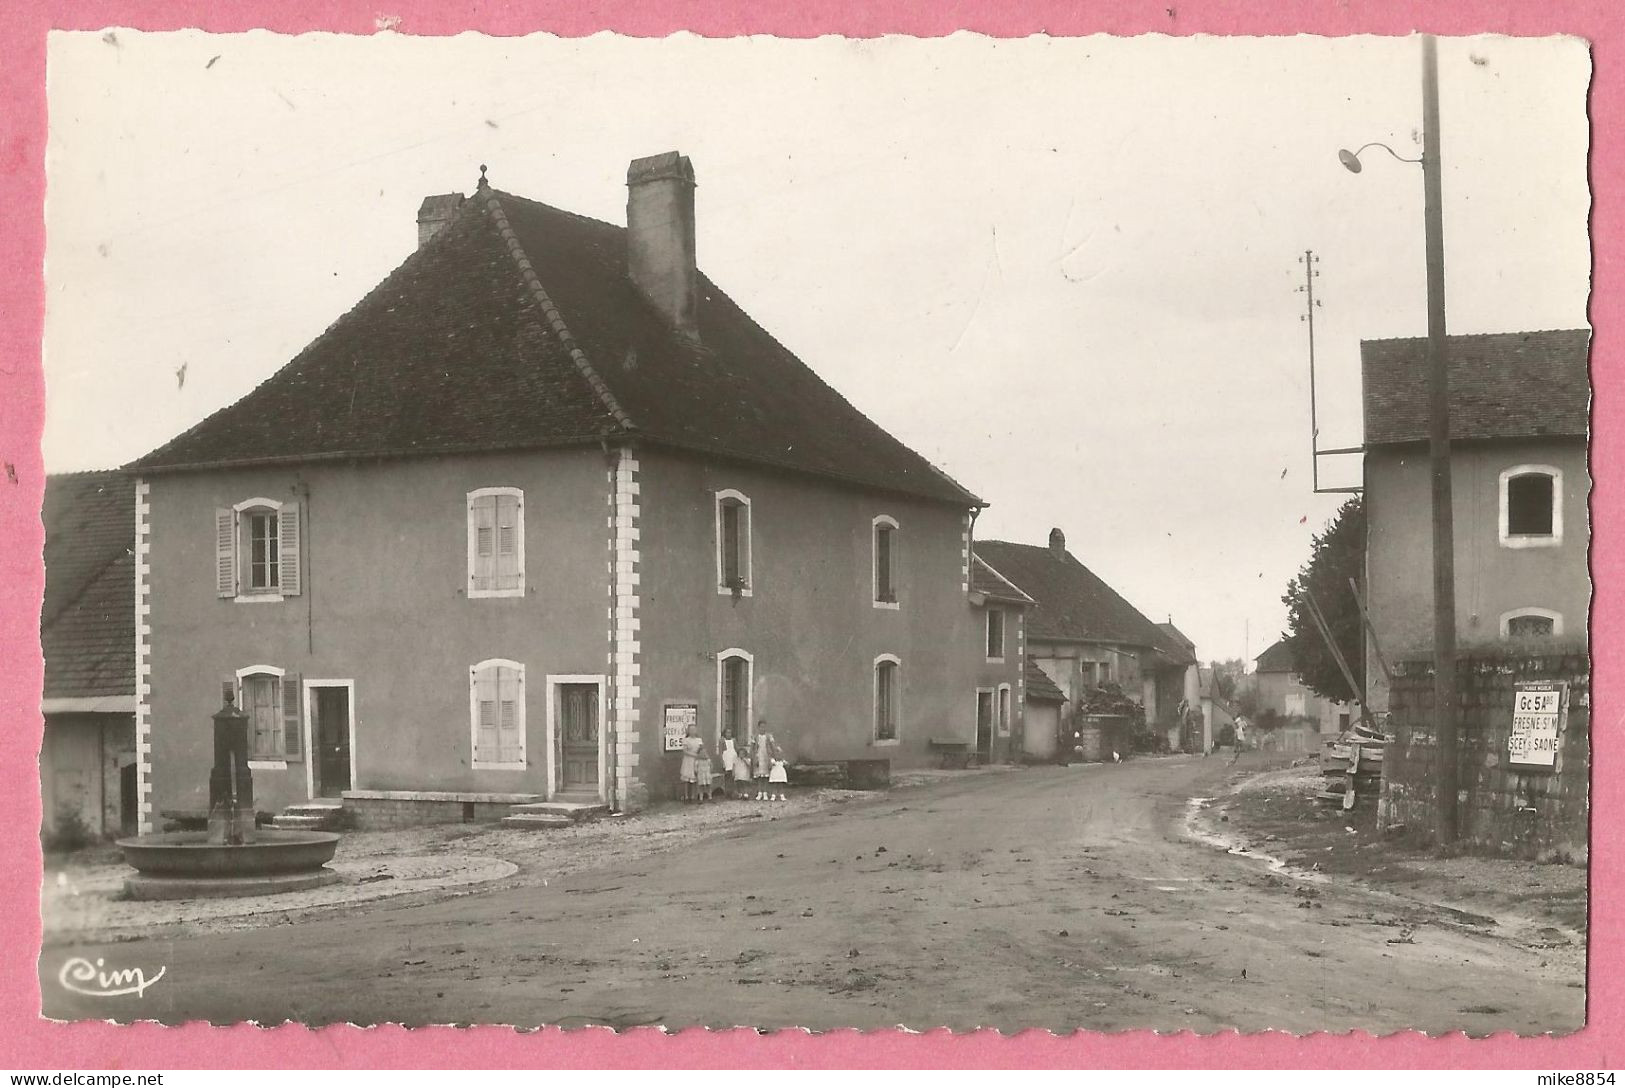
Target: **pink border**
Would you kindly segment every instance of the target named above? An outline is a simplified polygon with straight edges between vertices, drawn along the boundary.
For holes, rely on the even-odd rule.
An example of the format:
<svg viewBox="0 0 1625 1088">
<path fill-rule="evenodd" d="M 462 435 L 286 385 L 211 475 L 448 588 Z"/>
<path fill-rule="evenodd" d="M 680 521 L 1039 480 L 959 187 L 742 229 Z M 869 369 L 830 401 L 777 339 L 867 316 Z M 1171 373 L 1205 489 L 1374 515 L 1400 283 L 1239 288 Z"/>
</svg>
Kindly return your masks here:
<svg viewBox="0 0 1625 1088">
<path fill-rule="evenodd" d="M 604 1029 L 519 1035 L 503 1029 L 322 1029 L 276 1029 L 52 1024 L 37 1018 L 38 731 L 39 656 L 35 653 L 40 596 L 42 375 L 38 364 L 42 303 L 45 34 L 50 29 L 173 29 L 374 32 L 382 6 L 319 0 L 241 0 L 237 3 L 34 0 L 0 5 L 0 198 L 12 211 L 0 253 L 0 296 L 9 300 L 0 329 L 0 459 L 16 469 L 13 484 L 0 464 L 0 645 L 8 648 L 0 676 L 0 792 L 12 802 L 0 826 L 0 881 L 8 922 L 0 942 L 0 1066 L 15 1068 L 428 1067 L 1111 1067 L 1130 1068 L 1339 1066 L 1602 1069 L 1625 1045 L 1620 895 L 1625 889 L 1612 835 L 1600 834 L 1594 856 L 1589 1029 L 1562 1039 L 1394 1036 L 1178 1035 L 970 1035 L 837 1032 L 829 1035 L 633 1031 L 618 1037 Z M 1203 0 L 1034 0 L 1018 5 L 991 0 L 910 3 L 676 0 L 480 4 L 409 0 L 389 6 L 400 33 L 441 36 L 467 30 L 510 36 L 537 30 L 579 36 L 606 29 L 648 37 L 685 29 L 711 37 L 753 33 L 800 37 L 829 33 L 943 35 L 962 28 L 1000 36 L 1089 33 L 1399 35 L 1419 28 L 1444 35 L 1496 32 L 1520 35 L 1575 34 L 1593 42 L 1594 360 L 1611 359 L 1613 323 L 1625 315 L 1619 183 L 1625 164 L 1625 18 L 1610 0 L 1555 0 L 1519 6 L 1499 0 L 1321 0 L 1313 5 Z M 1611 709 L 1623 658 L 1612 639 L 1621 629 L 1621 598 L 1609 575 L 1623 557 L 1612 535 L 1614 484 L 1625 450 L 1610 418 L 1625 379 L 1611 364 L 1594 364 L 1595 678 L 1596 701 Z M 1594 825 L 1614 827 L 1625 786 L 1612 775 L 1615 741 L 1595 745 Z M 1605 733 L 1619 715 L 1611 710 L 1596 717 Z"/>
</svg>

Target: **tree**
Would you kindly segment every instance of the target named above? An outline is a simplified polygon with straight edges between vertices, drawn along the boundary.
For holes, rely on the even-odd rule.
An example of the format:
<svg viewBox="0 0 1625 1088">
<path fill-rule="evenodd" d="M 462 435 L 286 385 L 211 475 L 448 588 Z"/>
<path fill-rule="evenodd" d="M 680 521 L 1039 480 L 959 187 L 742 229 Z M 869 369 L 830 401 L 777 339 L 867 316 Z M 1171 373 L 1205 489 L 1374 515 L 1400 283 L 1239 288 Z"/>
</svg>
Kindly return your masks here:
<svg viewBox="0 0 1625 1088">
<path fill-rule="evenodd" d="M 1309 610 L 1309 596 L 1317 603 L 1358 686 L 1364 685 L 1363 623 L 1348 580 L 1363 583 L 1365 561 L 1366 525 L 1362 501 L 1358 496 L 1345 502 L 1323 532 L 1314 536 L 1310 558 L 1290 582 L 1283 600 L 1288 609 L 1288 628 L 1285 639 L 1301 682 L 1322 697 L 1343 702 L 1357 700 L 1360 692 L 1351 690 Z"/>
<path fill-rule="evenodd" d="M 1246 662 L 1240 657 L 1209 662 L 1218 695 L 1226 701 L 1233 700 L 1246 674 Z"/>
</svg>

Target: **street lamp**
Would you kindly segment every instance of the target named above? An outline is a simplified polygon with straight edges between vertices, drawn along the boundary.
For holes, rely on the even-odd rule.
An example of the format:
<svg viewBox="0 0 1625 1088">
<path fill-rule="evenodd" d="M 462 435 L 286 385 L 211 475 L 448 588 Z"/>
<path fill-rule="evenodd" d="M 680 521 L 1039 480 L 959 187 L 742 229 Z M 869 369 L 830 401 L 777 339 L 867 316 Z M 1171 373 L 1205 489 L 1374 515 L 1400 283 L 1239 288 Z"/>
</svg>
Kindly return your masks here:
<svg viewBox="0 0 1625 1088">
<path fill-rule="evenodd" d="M 1444 292 L 1444 263 L 1437 62 L 1435 38 L 1422 35 L 1423 148 L 1420 160 L 1403 158 L 1383 143 L 1368 143 L 1355 151 L 1339 150 L 1339 161 L 1353 173 L 1361 172 L 1360 154 L 1371 147 L 1381 147 L 1401 162 L 1419 162 L 1423 170 L 1428 333 L 1427 356 L 1429 380 L 1433 582 L 1434 596 L 1434 709 L 1438 763 L 1436 840 L 1441 846 L 1455 841 L 1458 826 L 1455 592 L 1447 350 Z"/>
</svg>

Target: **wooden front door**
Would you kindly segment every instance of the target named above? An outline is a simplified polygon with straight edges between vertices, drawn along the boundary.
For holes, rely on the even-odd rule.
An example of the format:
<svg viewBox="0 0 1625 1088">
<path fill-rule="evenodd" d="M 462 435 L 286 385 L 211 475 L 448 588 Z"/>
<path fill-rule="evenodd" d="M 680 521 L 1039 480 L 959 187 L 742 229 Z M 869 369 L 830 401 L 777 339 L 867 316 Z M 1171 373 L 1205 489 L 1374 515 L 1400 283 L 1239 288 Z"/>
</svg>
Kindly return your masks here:
<svg viewBox="0 0 1625 1088">
<path fill-rule="evenodd" d="M 350 719 L 349 690 L 343 687 L 318 686 L 312 688 L 314 718 L 312 734 L 316 750 L 317 794 L 323 797 L 338 797 L 351 786 Z"/>
<path fill-rule="evenodd" d="M 977 696 L 977 739 L 976 744 L 978 757 L 982 763 L 991 763 L 993 741 L 994 719 L 994 693 L 990 691 L 978 691 Z"/>
<path fill-rule="evenodd" d="M 587 790 L 596 794 L 599 788 L 599 719 L 598 690 L 596 685 L 567 683 L 558 686 L 559 728 L 561 754 L 560 789 L 567 791 Z"/>
</svg>

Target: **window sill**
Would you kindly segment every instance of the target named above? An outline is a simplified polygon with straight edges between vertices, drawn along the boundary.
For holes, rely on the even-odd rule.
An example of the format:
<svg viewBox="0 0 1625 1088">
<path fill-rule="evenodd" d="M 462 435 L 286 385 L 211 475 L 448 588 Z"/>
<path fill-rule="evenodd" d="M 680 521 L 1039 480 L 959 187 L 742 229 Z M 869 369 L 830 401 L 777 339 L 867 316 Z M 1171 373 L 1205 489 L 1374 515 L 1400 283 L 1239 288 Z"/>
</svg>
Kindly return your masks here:
<svg viewBox="0 0 1625 1088">
<path fill-rule="evenodd" d="M 522 586 L 514 589 L 496 589 L 498 590 L 468 588 L 465 595 L 470 599 L 497 598 L 517 598 L 526 596 L 526 589 Z"/>
<path fill-rule="evenodd" d="M 247 765 L 250 770 L 260 771 L 285 770 L 290 769 L 288 760 L 264 759 L 249 759 Z"/>
<path fill-rule="evenodd" d="M 887 739 L 877 739 L 871 742 L 873 747 L 897 747 L 900 743 L 900 738 L 893 738 Z"/>
<path fill-rule="evenodd" d="M 896 611 L 900 609 L 900 602 L 894 601 L 888 601 L 876 600 L 871 603 L 875 609 Z"/>
<path fill-rule="evenodd" d="M 238 604 L 281 603 L 286 599 L 279 593 L 250 593 L 248 594 L 239 594 L 232 599 Z"/>
<path fill-rule="evenodd" d="M 986 664 L 998 665 L 1002 665 L 1006 663 L 1006 658 L 1002 657 L 989 657 L 985 659 Z"/>
<path fill-rule="evenodd" d="M 736 594 L 741 597 L 748 598 L 753 596 L 753 588 L 749 586 L 742 587 L 737 590 L 725 585 L 719 585 L 717 588 L 718 595 L 727 596 L 732 596 Z"/>
<path fill-rule="evenodd" d="M 1514 549 L 1558 547 L 1563 543 L 1560 535 L 1526 535 L 1516 536 L 1510 535 L 1502 538 L 1500 542 L 1503 547 Z"/>
<path fill-rule="evenodd" d="M 471 766 L 473 770 L 523 771 L 528 769 L 528 763 L 522 761 L 517 763 L 511 762 L 502 763 L 474 761 Z"/>
</svg>

